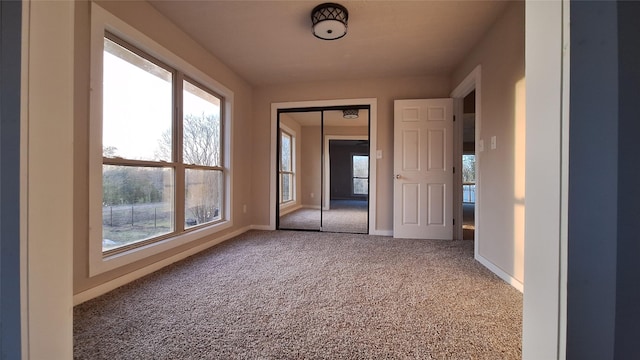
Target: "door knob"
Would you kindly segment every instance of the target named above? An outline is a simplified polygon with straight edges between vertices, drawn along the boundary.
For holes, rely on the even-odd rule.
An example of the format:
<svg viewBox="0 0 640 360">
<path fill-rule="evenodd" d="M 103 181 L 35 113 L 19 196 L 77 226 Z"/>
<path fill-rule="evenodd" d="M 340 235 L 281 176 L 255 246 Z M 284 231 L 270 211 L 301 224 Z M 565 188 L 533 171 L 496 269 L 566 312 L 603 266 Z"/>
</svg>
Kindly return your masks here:
<svg viewBox="0 0 640 360">
<path fill-rule="evenodd" d="M 396 174 L 395 177 L 395 179 L 400 179 L 401 177 L 401 175 L 400 174 Z"/>
</svg>

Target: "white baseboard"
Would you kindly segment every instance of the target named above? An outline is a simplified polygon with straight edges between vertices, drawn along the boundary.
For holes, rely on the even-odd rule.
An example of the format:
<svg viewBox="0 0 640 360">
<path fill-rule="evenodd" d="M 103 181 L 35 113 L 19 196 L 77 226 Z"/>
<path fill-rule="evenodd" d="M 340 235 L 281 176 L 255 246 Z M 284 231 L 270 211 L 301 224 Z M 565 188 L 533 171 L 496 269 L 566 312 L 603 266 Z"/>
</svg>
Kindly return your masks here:
<svg viewBox="0 0 640 360">
<path fill-rule="evenodd" d="M 369 235 L 386 236 L 393 236 L 393 230 L 370 230 Z"/>
<path fill-rule="evenodd" d="M 210 241 L 160 261 L 117 278 L 85 291 L 74 295 L 73 300 L 74 306 L 104 294 L 135 280 L 159 270 L 178 261 L 205 250 L 215 245 L 244 233 L 257 227 L 251 226 L 247 226 L 220 237 L 214 239 Z"/>
<path fill-rule="evenodd" d="M 323 208 L 319 205 L 302 205 L 303 208 L 308 209 L 312 209 L 319 210 Z"/>
<path fill-rule="evenodd" d="M 251 230 L 258 230 L 271 231 L 276 230 L 269 225 L 250 225 L 249 228 Z"/>
<path fill-rule="evenodd" d="M 476 253 L 475 259 L 503 280 L 521 292 L 523 292 L 524 287 L 523 283 L 519 281 L 491 262 L 487 259 Z"/>
<path fill-rule="evenodd" d="M 283 208 L 280 209 L 280 216 L 282 216 L 298 210 L 303 207 L 302 205 L 298 204 L 297 205 L 293 205 Z"/>
</svg>

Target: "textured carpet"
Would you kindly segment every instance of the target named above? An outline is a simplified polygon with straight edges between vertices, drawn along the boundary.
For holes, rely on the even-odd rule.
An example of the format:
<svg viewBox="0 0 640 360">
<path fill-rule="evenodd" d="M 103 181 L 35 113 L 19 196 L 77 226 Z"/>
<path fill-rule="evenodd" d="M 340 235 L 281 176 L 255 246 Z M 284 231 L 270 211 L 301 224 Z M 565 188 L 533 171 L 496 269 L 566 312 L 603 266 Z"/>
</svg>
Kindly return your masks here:
<svg viewBox="0 0 640 360">
<path fill-rule="evenodd" d="M 79 359 L 520 359 L 522 294 L 492 274 L 473 259 L 473 241 L 452 241 L 407 240 L 365 235 L 279 231 L 265 232 L 251 231 L 74 308 L 74 358 Z"/>
<path fill-rule="evenodd" d="M 282 216 L 280 220 L 280 229 L 313 230 L 320 230 L 322 221 L 322 231 L 331 232 L 360 233 L 364 234 L 368 233 L 368 217 L 367 201 L 332 200 L 330 206 L 330 210 L 323 210 L 321 219 L 321 210 L 315 209 L 303 208 Z"/>
</svg>

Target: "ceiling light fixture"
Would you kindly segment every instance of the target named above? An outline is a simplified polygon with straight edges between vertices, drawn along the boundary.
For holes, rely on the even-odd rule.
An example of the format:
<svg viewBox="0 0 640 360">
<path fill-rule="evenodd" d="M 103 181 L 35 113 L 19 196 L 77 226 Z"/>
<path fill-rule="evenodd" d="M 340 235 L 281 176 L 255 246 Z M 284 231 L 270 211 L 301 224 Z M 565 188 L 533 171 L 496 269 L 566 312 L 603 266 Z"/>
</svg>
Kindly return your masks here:
<svg viewBox="0 0 640 360">
<path fill-rule="evenodd" d="M 313 26 L 313 33 L 317 38 L 325 40 L 335 40 L 344 37 L 347 32 L 348 11 L 344 6 L 334 3 L 324 3 L 317 6 L 312 10 L 311 15 Z"/>
<path fill-rule="evenodd" d="M 343 110 L 343 118 L 348 119 L 354 119 L 359 117 L 359 110 L 357 109 L 347 109 Z"/>
</svg>

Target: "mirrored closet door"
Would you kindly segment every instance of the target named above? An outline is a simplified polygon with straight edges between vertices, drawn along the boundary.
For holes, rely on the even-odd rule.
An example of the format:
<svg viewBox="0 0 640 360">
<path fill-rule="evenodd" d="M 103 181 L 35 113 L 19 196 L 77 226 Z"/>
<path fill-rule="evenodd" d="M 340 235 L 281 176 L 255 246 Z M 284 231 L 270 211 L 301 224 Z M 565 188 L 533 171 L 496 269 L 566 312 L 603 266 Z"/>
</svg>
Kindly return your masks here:
<svg viewBox="0 0 640 360">
<path fill-rule="evenodd" d="M 278 130 L 277 209 L 278 229 L 355 233 L 368 233 L 369 189 L 369 108 L 347 108 L 310 109 L 292 109 L 279 112 Z"/>
</svg>

